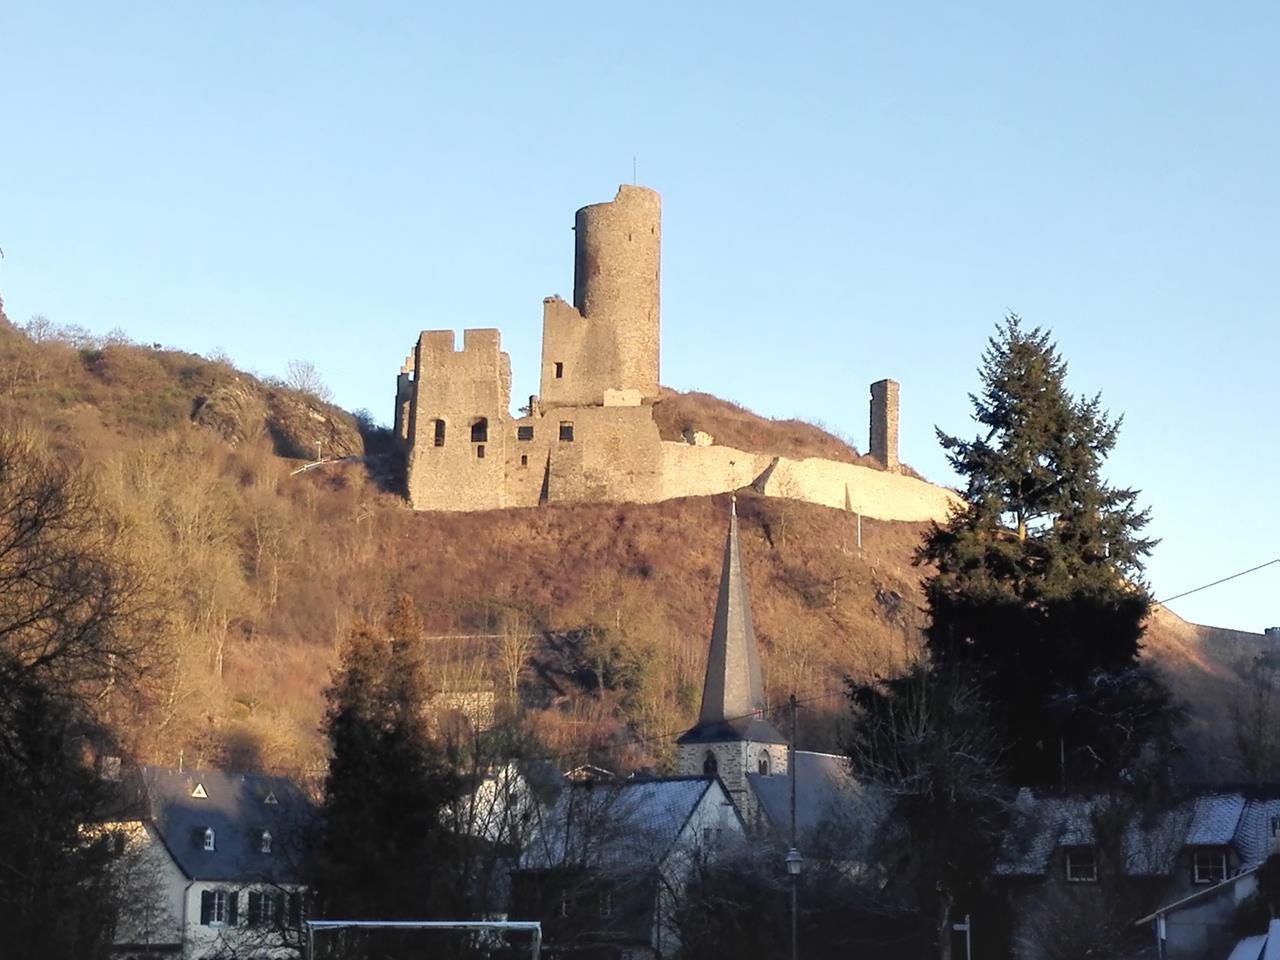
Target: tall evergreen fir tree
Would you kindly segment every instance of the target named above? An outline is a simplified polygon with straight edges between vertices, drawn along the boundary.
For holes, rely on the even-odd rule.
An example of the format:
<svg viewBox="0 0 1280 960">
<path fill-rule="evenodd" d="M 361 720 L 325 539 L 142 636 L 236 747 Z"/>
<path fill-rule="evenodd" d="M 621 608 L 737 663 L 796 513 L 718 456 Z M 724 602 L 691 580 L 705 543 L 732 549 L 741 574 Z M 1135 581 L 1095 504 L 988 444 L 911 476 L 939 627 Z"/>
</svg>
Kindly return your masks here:
<svg viewBox="0 0 1280 960">
<path fill-rule="evenodd" d="M 966 507 L 929 533 L 916 558 L 936 569 L 925 585 L 930 623 L 926 637 L 935 665 L 960 668 L 978 677 L 1005 744 L 1004 765 L 1013 780 L 1033 784 L 1100 785 L 1134 778 L 1138 763 L 1171 745 L 1177 713 L 1160 679 L 1139 659 L 1140 641 L 1151 602 L 1143 577 L 1143 561 L 1155 543 L 1142 535 L 1150 514 L 1137 506 L 1136 490 L 1111 486 L 1100 476 L 1103 463 L 1116 444 L 1120 421 L 1109 419 L 1098 398 L 1076 398 L 1065 389 L 1067 368 L 1046 330 L 1024 328 L 1017 315 L 1010 315 L 989 342 L 980 366 L 981 390 L 970 397 L 981 432 L 972 441 L 937 432 L 952 465 L 966 481 Z"/>
<path fill-rule="evenodd" d="M 324 915 L 361 919 L 430 919 L 453 900 L 442 864 L 451 862 L 453 838 L 442 824 L 442 813 L 458 796 L 458 782 L 431 735 L 424 708 L 430 691 L 425 664 L 421 626 L 410 598 L 399 598 L 382 629 L 356 628 L 346 646 L 328 698 L 326 726 L 331 752 L 323 809 L 323 831 L 314 868 L 318 906 Z"/>
</svg>

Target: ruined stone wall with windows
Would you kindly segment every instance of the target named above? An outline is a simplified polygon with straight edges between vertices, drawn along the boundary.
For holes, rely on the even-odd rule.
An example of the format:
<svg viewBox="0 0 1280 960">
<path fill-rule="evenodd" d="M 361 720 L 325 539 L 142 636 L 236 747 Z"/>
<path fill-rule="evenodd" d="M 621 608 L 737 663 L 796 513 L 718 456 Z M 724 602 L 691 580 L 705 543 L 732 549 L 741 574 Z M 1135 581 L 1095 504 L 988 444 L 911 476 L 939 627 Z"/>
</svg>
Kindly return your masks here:
<svg viewBox="0 0 1280 960">
<path fill-rule="evenodd" d="M 898 384 L 886 379 L 871 386 L 871 448 L 889 473 L 818 459 L 795 461 L 703 442 L 663 442 L 652 412 L 659 388 L 661 198 L 648 188 L 623 185 L 612 201 L 581 208 L 576 216 L 574 303 L 553 296 L 544 299 L 540 391 L 520 418 L 510 414 L 511 369 L 496 329 L 466 330 L 459 350 L 452 330 L 425 331 L 397 377 L 394 430 L 407 456 L 407 494 L 414 509 L 467 511 L 536 505 L 543 502 L 602 501 L 650 502 L 677 497 L 714 494 L 752 485 L 764 494 L 843 507 L 883 519 L 944 519 L 956 498 L 948 491 L 897 472 Z"/>
</svg>

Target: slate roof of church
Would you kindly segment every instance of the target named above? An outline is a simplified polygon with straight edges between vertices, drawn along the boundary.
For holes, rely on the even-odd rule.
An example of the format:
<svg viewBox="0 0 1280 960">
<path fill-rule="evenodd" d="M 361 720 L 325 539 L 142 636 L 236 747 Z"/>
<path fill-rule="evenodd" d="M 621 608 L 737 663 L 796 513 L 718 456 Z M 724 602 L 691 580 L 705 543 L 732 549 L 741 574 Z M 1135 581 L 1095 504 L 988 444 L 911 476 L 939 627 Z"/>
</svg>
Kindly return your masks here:
<svg viewBox="0 0 1280 960">
<path fill-rule="evenodd" d="M 145 766 L 138 768 L 146 798 L 146 813 L 178 867 L 192 880 L 291 883 L 301 882 L 300 859 L 305 833 L 316 817 L 313 805 L 292 781 L 279 777 Z M 214 851 L 204 850 L 205 829 L 214 830 Z M 271 833 L 271 851 L 262 853 L 262 831 Z"/>
<path fill-rule="evenodd" d="M 852 777 L 845 756 L 796 750 L 794 757 L 796 780 L 796 818 L 798 839 L 803 849 L 811 850 L 816 846 L 824 847 L 829 855 L 855 859 L 867 856 L 875 832 L 889 809 L 888 798 L 875 788 L 860 784 Z M 749 773 L 747 779 L 773 834 L 789 842 L 791 776 Z"/>
<path fill-rule="evenodd" d="M 713 623 L 698 723 L 679 739 L 680 743 L 737 740 L 743 739 L 768 743 L 786 743 L 785 739 L 764 717 L 766 704 L 757 644 L 752 623 L 749 593 L 741 562 L 736 506 L 732 509 L 723 557 L 721 578 Z"/>
</svg>

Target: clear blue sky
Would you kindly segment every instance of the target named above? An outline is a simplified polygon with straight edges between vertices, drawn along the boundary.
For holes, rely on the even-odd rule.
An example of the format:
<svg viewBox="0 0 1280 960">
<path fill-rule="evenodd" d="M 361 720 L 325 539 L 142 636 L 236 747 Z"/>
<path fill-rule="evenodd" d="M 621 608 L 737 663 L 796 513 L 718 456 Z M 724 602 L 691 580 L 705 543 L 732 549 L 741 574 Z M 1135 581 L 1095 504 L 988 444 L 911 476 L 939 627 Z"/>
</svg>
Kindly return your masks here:
<svg viewBox="0 0 1280 960">
<path fill-rule="evenodd" d="M 1127 420 L 1109 475 L 1143 490 L 1162 541 L 1148 571 L 1162 597 L 1280 555 L 1277 359 L 1280 351 L 1280 4 L 1244 3 L 776 3 L 9 3 L 0 4 L 0 293 L 13 320 L 34 314 L 203 352 L 221 347 L 247 369 L 280 374 L 294 357 L 314 361 L 343 405 L 390 419 L 394 374 L 420 328 L 499 326 L 513 361 L 516 399 L 536 390 L 541 297 L 572 292 L 572 212 L 609 197 L 632 173 L 664 194 L 663 382 L 710 391 L 769 415 L 817 418 L 866 446 L 867 383 L 888 375 L 903 383 L 902 456 L 934 480 L 952 482 L 931 428 L 969 433 L 967 396 L 984 341 L 1008 308 L 1055 331 L 1077 391 L 1097 392 Z M 1189 619 L 1254 630 L 1280 623 L 1280 565 L 1173 605 Z"/>
</svg>

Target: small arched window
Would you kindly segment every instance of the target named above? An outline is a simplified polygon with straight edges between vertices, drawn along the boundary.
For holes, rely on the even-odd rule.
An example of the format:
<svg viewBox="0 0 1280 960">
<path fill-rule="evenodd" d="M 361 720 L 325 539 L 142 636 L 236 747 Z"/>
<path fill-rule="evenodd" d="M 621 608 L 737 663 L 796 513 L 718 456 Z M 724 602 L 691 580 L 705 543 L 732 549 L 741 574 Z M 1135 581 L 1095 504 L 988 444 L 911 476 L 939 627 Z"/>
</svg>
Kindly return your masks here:
<svg viewBox="0 0 1280 960">
<path fill-rule="evenodd" d="M 762 775 L 770 775 L 770 759 L 767 751 L 762 750 L 759 755 L 758 762 L 758 772 Z"/>
<path fill-rule="evenodd" d="M 471 442 L 476 443 L 483 443 L 487 442 L 488 426 L 487 418 L 481 417 L 474 421 L 471 426 Z"/>
<path fill-rule="evenodd" d="M 272 836 L 269 830 L 262 830 L 260 836 L 260 852 L 266 854 L 272 853 Z"/>
<path fill-rule="evenodd" d="M 443 447 L 445 443 L 445 439 L 446 425 L 444 419 L 437 419 L 433 421 L 433 430 L 434 434 L 433 441 L 435 447 Z"/>
<path fill-rule="evenodd" d="M 718 762 L 714 752 L 708 750 L 705 755 L 703 765 L 703 769 L 704 775 L 713 776 L 718 775 Z"/>
<path fill-rule="evenodd" d="M 211 828 L 205 828 L 203 838 L 203 849 L 206 851 L 213 851 L 216 849 L 215 842 L 215 831 Z"/>
</svg>

